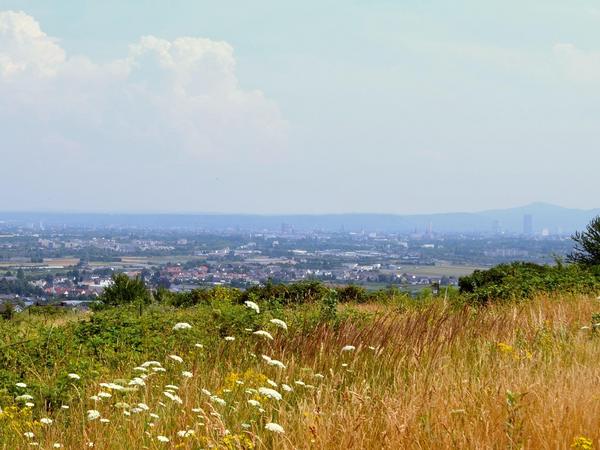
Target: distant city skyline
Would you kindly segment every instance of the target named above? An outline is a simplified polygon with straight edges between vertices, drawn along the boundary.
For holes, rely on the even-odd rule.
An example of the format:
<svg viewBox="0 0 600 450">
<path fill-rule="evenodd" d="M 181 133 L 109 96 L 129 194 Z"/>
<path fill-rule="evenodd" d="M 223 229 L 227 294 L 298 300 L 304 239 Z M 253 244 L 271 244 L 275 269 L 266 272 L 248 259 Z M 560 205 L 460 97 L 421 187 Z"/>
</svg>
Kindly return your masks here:
<svg viewBox="0 0 600 450">
<path fill-rule="evenodd" d="M 46 2 L 39 0 L 0 0 L 0 211 L 27 211 L 291 214 L 374 213 L 399 214 L 473 212 L 513 207 L 539 201 L 587 210 L 597 208 L 597 169 L 600 165 L 600 9 L 596 1 L 474 1 L 445 2 L 334 0 L 283 3 L 270 0 L 219 2 L 176 0 L 166 3 L 135 1 Z"/>
</svg>

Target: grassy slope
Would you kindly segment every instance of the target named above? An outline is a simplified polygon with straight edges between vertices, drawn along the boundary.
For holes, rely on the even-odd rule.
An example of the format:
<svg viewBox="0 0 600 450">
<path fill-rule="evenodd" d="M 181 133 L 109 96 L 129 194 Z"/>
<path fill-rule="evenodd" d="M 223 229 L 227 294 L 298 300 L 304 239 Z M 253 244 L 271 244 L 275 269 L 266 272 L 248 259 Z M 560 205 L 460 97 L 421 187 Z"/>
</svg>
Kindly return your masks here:
<svg viewBox="0 0 600 450">
<path fill-rule="evenodd" d="M 33 430 L 43 449 L 61 442 L 66 448 L 81 449 L 90 441 L 99 449 L 164 448 L 246 447 L 271 448 L 520 448 L 543 449 L 568 448 L 577 436 L 585 436 L 600 445 L 600 339 L 581 327 L 590 323 L 591 315 L 600 310 L 600 302 L 590 297 L 565 297 L 558 299 L 537 298 L 528 303 L 453 311 L 440 302 L 401 311 L 394 305 L 369 305 L 357 307 L 369 311 L 352 315 L 336 325 L 318 323 L 316 309 L 264 311 L 242 323 L 230 325 L 223 308 L 206 307 L 175 311 L 162 310 L 129 325 L 141 341 L 114 330 L 105 335 L 86 327 L 90 335 L 76 337 L 75 326 L 63 317 L 51 335 L 37 320 L 12 326 L 10 336 L 4 327 L 4 340 L 14 344 L 26 338 L 35 342 L 14 345 L 14 364 L 2 376 L 7 390 L 0 400 L 5 412 L 0 418 L 0 449 L 29 448 L 23 432 Z M 100 381 L 125 383 L 141 373 L 132 369 L 148 359 L 159 360 L 167 372 L 150 375 L 136 392 L 120 393 L 98 387 Z M 31 410 L 9 407 L 19 390 L 12 386 L 16 380 L 26 381 L 37 405 Z M 246 390 L 269 386 L 267 377 L 276 382 L 283 398 L 280 402 Z M 151 410 L 125 415 L 113 405 L 119 401 L 147 404 Z M 242 331 L 244 326 L 267 329 L 276 337 L 273 341 Z M 176 384 L 182 405 L 168 399 L 163 393 L 166 384 Z M 290 326 L 286 333 L 268 322 L 270 317 L 284 317 Z M 97 409 L 109 423 L 84 419 L 88 409 Z M 262 353 L 286 363 L 286 370 L 265 364 Z M 172 324 L 184 320 L 193 324 L 192 330 L 173 332 Z M 286 429 L 281 435 L 263 429 L 270 420 Z M 114 396 L 97 402 L 88 398 L 102 390 Z M 224 407 L 201 392 L 203 388 L 227 402 Z M 40 398 L 57 398 L 48 413 Z M 36 422 L 42 415 L 55 419 L 49 427 Z M 82 374 L 82 380 L 66 380 L 66 373 L 74 371 Z M 195 430 L 194 436 L 178 438 L 177 431 Z M 236 341 L 228 342 L 221 337 L 226 331 L 236 335 Z M 247 403 L 247 399 L 259 400 L 265 412 Z M 181 364 L 167 358 L 174 353 L 185 359 Z M 194 373 L 193 379 L 182 378 L 182 369 Z M 168 444 L 157 441 L 158 434 L 171 438 Z M 356 351 L 341 352 L 345 345 L 356 345 Z M 294 392 L 284 392 L 282 382 L 293 386 Z M 232 314 L 250 314 L 249 310 L 234 310 Z M 70 406 L 68 410 L 57 407 L 64 402 Z M 91 346 L 84 342 L 97 337 Z M 204 349 L 193 346 L 202 341 Z M 297 380 L 314 387 L 298 385 Z M 120 338 L 109 339 L 111 332 Z"/>
</svg>

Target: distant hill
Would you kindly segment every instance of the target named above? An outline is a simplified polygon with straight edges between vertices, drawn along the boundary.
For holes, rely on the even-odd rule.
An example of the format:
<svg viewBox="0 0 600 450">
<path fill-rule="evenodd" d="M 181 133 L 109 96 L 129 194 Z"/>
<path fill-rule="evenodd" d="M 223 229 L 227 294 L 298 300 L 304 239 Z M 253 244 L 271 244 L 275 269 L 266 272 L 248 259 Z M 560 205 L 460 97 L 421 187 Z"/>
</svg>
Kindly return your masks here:
<svg viewBox="0 0 600 450">
<path fill-rule="evenodd" d="M 600 215 L 600 209 L 586 210 L 565 208 L 545 203 L 534 203 L 523 207 L 468 213 L 454 213 L 407 215 L 377 214 L 274 215 L 218 214 L 94 214 L 5 212 L 0 214 L 0 221 L 24 224 L 34 224 L 99 227 L 178 228 L 213 230 L 235 229 L 256 231 L 265 230 L 280 230 L 283 223 L 297 230 L 354 231 L 403 232 L 423 232 L 430 227 L 436 232 L 491 232 L 495 230 L 502 230 L 511 233 L 519 233 L 523 231 L 523 220 L 525 215 L 532 215 L 533 231 L 538 233 L 545 229 L 554 234 L 559 232 L 568 233 L 582 229 L 594 217 Z"/>
</svg>

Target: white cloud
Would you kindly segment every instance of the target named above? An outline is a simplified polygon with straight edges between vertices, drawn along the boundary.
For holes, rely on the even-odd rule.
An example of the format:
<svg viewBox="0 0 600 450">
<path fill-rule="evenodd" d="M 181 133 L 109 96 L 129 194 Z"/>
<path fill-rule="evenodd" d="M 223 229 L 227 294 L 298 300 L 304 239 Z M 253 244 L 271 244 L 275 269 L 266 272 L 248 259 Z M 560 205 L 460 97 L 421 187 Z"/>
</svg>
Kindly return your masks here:
<svg viewBox="0 0 600 450">
<path fill-rule="evenodd" d="M 260 91 L 242 89 L 237 79 L 233 48 L 227 43 L 192 37 L 182 37 L 171 41 L 147 35 L 130 46 L 129 53 L 122 58 L 103 64 L 97 64 L 87 57 L 67 55 L 57 40 L 44 33 L 36 20 L 24 12 L 0 12 L 0 129 L 4 142 L 2 153 L 17 150 L 22 162 L 35 157 L 51 165 L 59 158 L 80 158 L 79 164 L 110 166 L 106 161 L 118 155 L 122 160 L 140 161 L 141 155 L 151 165 L 160 166 L 165 152 L 176 157 L 197 159 L 209 156 L 211 160 L 260 159 L 277 153 L 285 144 L 287 125 L 276 105 Z"/>
<path fill-rule="evenodd" d="M 554 52 L 563 70 L 566 77 L 574 81 L 581 82 L 600 82 L 600 51 L 588 51 L 582 50 L 572 44 L 564 43 L 560 43 L 553 47 Z"/>
</svg>

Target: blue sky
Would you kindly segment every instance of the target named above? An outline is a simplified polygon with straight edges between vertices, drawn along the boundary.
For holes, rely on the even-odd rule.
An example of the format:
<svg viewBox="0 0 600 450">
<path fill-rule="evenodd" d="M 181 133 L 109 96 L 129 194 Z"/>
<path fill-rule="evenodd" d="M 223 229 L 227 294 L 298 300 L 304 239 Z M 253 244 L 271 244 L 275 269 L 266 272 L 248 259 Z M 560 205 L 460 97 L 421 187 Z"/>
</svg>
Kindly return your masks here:
<svg viewBox="0 0 600 450">
<path fill-rule="evenodd" d="M 0 1 L 0 134 L 4 136 L 0 151 L 0 189 L 11 194 L 0 198 L 0 210 L 23 210 L 306 213 L 337 212 L 381 212 L 402 213 L 474 210 L 512 206 L 539 200 L 582 208 L 598 207 L 596 170 L 600 163 L 600 5 L 591 1 L 405 1 L 312 1 L 296 2 L 112 1 Z"/>
</svg>

